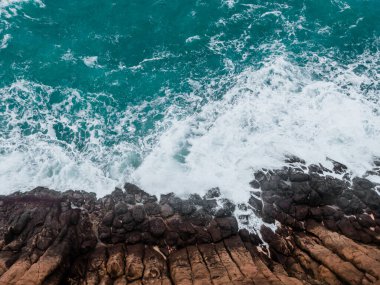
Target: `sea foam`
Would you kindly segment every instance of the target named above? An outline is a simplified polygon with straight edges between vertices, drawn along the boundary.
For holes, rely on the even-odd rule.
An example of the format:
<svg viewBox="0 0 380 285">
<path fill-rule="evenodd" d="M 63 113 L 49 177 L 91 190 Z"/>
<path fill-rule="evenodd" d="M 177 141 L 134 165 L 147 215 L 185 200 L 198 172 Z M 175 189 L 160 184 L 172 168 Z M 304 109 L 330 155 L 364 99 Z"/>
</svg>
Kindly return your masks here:
<svg viewBox="0 0 380 285">
<path fill-rule="evenodd" d="M 65 94 L 65 100 L 58 102 L 49 110 L 46 99 L 55 94 L 56 88 L 22 80 L 0 90 L 3 110 L 2 119 L 7 123 L 0 139 L 0 188 L 2 194 L 20 190 L 27 190 L 37 186 L 46 186 L 57 190 L 80 189 L 96 192 L 100 197 L 111 192 L 115 186 L 120 186 L 126 181 L 134 182 L 152 194 L 172 192 L 185 196 L 190 193 L 203 193 L 212 187 L 220 187 L 224 196 L 238 202 L 247 200 L 254 171 L 261 168 L 277 168 L 283 166 L 285 155 L 292 154 L 305 159 L 307 163 L 321 163 L 328 166 L 327 157 L 347 165 L 354 175 L 361 175 L 372 167 L 373 158 L 380 156 L 380 121 L 378 93 L 374 85 L 376 74 L 370 73 L 380 54 L 365 53 L 351 64 L 342 65 L 326 57 L 313 57 L 304 65 L 295 64 L 287 54 L 276 55 L 265 61 L 261 66 L 248 68 L 237 74 L 232 73 L 219 80 L 232 82 L 226 90 L 215 90 L 205 82 L 194 83 L 192 87 L 222 93 L 220 97 L 216 96 L 193 114 L 181 115 L 181 106 L 172 105 L 152 133 L 145 138 L 134 142 L 121 138 L 117 144 L 107 145 L 104 132 L 107 128 L 113 128 L 114 132 L 121 136 L 125 130 L 131 130 L 130 136 L 134 137 L 133 121 L 141 120 L 141 113 L 150 105 L 146 102 L 121 114 L 117 109 L 108 108 L 109 113 L 121 116 L 117 125 L 111 126 L 87 103 L 92 100 L 99 100 L 107 94 L 87 94 L 85 98 L 79 91 L 71 89 L 59 90 Z M 78 149 L 74 142 L 65 142 L 57 138 L 55 126 L 61 124 L 80 138 L 81 126 L 86 123 L 90 134 L 84 149 Z M 30 130 L 40 130 L 25 136 L 19 126 L 26 123 L 30 124 Z M 194 92 L 187 94 L 187 99 L 198 100 Z M 159 104 L 166 98 L 159 98 L 149 104 Z M 18 102 L 13 106 L 8 105 L 15 97 Z M 77 109 L 78 104 L 85 109 Z"/>
</svg>

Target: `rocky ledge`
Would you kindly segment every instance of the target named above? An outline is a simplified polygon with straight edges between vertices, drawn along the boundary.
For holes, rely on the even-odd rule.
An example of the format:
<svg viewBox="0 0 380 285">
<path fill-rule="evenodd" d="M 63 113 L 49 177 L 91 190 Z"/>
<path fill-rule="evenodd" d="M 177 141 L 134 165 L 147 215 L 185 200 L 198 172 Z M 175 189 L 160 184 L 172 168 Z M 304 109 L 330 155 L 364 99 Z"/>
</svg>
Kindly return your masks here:
<svg viewBox="0 0 380 285">
<path fill-rule="evenodd" d="M 376 185 L 364 178 L 351 178 L 344 165 L 334 162 L 334 170 L 329 170 L 320 165 L 306 166 L 302 160 L 290 159 L 289 166 L 276 170 L 263 170 L 256 173 L 251 197 L 247 203 L 236 205 L 221 197 L 218 189 L 212 189 L 203 197 L 192 195 L 186 200 L 181 199 L 173 194 L 163 195 L 158 199 L 131 184 L 126 184 L 124 189 L 117 189 L 109 195 L 99 199 L 92 193 L 77 191 L 58 192 L 40 187 L 26 193 L 18 193 L 0 197 L 0 284 L 244 284 L 380 284 L 380 199 Z M 244 229 L 252 213 L 263 221 L 260 228 Z"/>
</svg>

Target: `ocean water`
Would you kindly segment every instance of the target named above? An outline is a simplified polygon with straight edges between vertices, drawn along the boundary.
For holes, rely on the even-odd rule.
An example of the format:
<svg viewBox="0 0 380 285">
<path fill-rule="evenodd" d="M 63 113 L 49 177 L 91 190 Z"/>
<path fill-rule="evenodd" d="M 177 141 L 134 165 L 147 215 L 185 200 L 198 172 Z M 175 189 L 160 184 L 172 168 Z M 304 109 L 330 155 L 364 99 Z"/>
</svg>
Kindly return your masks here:
<svg viewBox="0 0 380 285">
<path fill-rule="evenodd" d="M 220 187 L 224 195 L 237 201 L 246 200 L 249 195 L 249 184 L 256 169 L 282 166 L 285 155 L 296 155 L 311 163 L 328 164 L 326 157 L 346 164 L 355 175 L 361 175 L 372 166 L 374 157 L 380 157 L 380 0 L 169 0 L 75 0 L 65 1 L 43 0 L 0 0 L 0 194 L 29 190 L 36 186 L 44 186 L 59 190 L 76 189 L 94 191 L 101 197 L 126 181 L 134 182 L 152 194 L 172 192 L 182 195 L 195 192 L 201 194 L 211 187 Z"/>
</svg>

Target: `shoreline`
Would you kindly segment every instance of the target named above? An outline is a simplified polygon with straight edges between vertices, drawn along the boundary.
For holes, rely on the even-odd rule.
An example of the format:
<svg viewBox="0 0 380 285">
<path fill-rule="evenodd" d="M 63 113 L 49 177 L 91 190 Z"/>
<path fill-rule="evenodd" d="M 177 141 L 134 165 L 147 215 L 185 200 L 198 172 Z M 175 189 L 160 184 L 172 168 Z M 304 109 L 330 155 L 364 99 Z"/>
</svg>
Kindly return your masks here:
<svg viewBox="0 0 380 285">
<path fill-rule="evenodd" d="M 183 200 L 171 193 L 158 198 L 145 192 L 133 184 L 126 183 L 123 189 L 116 189 L 110 194 L 98 199 L 95 194 L 82 191 L 59 192 L 40 187 L 28 192 L 0 196 L 0 284 L 342 284 L 374 284 L 380 280 L 380 199 L 375 184 L 364 178 L 350 178 L 345 166 L 335 162 L 333 171 L 341 175 L 341 180 L 328 174 L 332 172 L 320 165 L 305 165 L 302 160 L 293 158 L 288 161 L 289 166 L 281 169 L 257 171 L 251 184 L 252 190 L 250 199 L 245 203 L 236 205 L 223 197 L 217 188 L 209 190 L 204 197 L 194 194 Z M 254 213 L 262 222 L 260 228 L 246 229 Z"/>
</svg>

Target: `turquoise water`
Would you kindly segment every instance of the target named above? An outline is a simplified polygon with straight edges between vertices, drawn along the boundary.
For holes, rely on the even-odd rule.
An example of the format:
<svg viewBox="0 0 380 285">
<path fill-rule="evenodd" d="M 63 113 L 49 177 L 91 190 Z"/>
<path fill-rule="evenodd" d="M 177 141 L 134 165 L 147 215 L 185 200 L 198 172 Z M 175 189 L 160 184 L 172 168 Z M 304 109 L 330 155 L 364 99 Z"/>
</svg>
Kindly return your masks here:
<svg viewBox="0 0 380 285">
<path fill-rule="evenodd" d="M 62 190 L 70 188 L 94 191 L 102 195 L 125 181 L 132 181 L 152 192 L 201 192 L 218 185 L 230 196 L 244 196 L 254 168 L 279 166 L 285 154 L 290 153 L 304 157 L 308 162 L 324 162 L 327 157 L 342 161 L 359 174 L 370 167 L 373 157 L 380 155 L 379 70 L 380 2 L 376 0 L 231 1 L 211 0 L 206 1 L 88 0 L 54 1 L 0 0 L 0 193 L 24 190 L 40 185 Z"/>
</svg>

